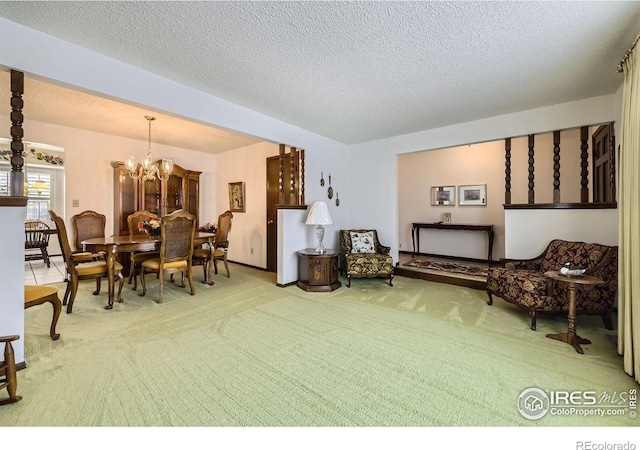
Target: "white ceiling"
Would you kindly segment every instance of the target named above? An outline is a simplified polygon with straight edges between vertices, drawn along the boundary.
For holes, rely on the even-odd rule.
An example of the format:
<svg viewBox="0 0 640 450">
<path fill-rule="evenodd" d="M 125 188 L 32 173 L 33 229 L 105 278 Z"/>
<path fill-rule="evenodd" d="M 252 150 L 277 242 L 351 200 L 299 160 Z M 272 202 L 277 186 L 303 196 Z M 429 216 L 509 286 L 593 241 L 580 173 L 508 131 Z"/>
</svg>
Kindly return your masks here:
<svg viewBox="0 0 640 450">
<path fill-rule="evenodd" d="M 457 2 L 453 1 L 393 2 L 284 1 L 76 2 L 9 2 L 0 2 L 0 16 L 311 131 L 348 144 L 377 139 L 616 92 L 623 80 L 615 68 L 640 29 L 640 2 L 605 1 L 601 2 Z M 32 79 L 25 87 L 25 101 L 47 105 L 51 112 L 35 111 L 28 116 L 49 115 L 46 120 L 118 135 L 129 131 L 146 140 L 146 111 L 59 88 L 55 90 Z M 187 133 L 201 137 L 204 125 L 195 134 L 187 123 L 178 119 L 181 147 L 198 148 L 196 143 L 185 145 Z M 244 141 L 229 143 L 215 131 L 204 151 L 219 151 L 217 146 L 242 146 Z M 154 124 L 154 136 L 162 131 L 162 121 L 178 120 L 166 117 Z M 9 83 L 0 77 L 0 95 Z M 117 108 L 123 108 L 122 118 L 114 118 Z"/>
</svg>

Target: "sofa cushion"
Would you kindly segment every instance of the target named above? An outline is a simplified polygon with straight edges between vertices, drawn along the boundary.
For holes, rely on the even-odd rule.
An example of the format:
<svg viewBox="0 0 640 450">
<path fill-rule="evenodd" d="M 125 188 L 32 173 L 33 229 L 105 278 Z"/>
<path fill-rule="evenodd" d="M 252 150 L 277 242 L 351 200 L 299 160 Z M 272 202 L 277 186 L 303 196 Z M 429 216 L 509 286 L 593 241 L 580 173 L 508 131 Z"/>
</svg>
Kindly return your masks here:
<svg viewBox="0 0 640 450">
<path fill-rule="evenodd" d="M 352 253 L 375 253 L 375 244 L 372 230 L 368 232 L 350 232 L 351 244 L 351 249 Z"/>
<path fill-rule="evenodd" d="M 356 276 L 361 276 L 373 274 L 378 275 L 386 275 L 393 274 L 394 270 L 392 256 L 375 253 L 371 254 L 358 254 L 352 253 L 346 256 L 346 261 L 347 265 L 346 270 L 349 275 Z"/>
<path fill-rule="evenodd" d="M 559 271 L 562 265 L 567 262 L 583 266 L 588 269 L 592 268 L 598 264 L 609 248 L 610 247 L 598 244 L 591 244 L 580 242 L 572 242 L 561 240 L 555 240 L 550 243 L 547 251 L 541 262 L 540 271 L 543 273 L 550 270 Z"/>
</svg>

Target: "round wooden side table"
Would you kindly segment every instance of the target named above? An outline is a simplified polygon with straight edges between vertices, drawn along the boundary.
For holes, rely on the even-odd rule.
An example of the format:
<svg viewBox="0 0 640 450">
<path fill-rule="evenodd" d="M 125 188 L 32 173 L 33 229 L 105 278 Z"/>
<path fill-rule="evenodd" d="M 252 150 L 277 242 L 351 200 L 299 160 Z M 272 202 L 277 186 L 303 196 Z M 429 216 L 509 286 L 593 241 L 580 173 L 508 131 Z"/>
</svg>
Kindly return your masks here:
<svg viewBox="0 0 640 450">
<path fill-rule="evenodd" d="M 589 275 L 571 276 L 564 275 L 557 271 L 547 271 L 544 275 L 554 280 L 567 283 L 568 289 L 568 299 L 569 303 L 568 318 L 568 332 L 557 334 L 547 334 L 546 337 L 552 339 L 564 342 L 573 346 L 577 353 L 584 354 L 580 344 L 591 344 L 590 340 L 582 338 L 576 334 L 576 295 L 578 285 L 589 285 L 604 284 L 603 280 L 597 277 Z"/>
</svg>

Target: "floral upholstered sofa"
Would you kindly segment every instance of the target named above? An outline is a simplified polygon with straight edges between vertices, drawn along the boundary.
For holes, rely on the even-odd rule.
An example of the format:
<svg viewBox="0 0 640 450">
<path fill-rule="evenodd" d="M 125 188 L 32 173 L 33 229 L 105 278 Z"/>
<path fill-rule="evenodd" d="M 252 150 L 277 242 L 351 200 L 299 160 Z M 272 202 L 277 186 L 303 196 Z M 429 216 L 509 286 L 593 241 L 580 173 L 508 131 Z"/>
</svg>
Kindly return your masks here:
<svg viewBox="0 0 640 450">
<path fill-rule="evenodd" d="M 378 239 L 377 230 L 352 229 L 354 230 L 340 230 L 339 238 L 340 242 L 340 268 L 341 272 L 346 274 L 348 280 L 347 287 L 350 287 L 352 277 L 372 277 L 389 278 L 389 286 L 393 286 L 392 282 L 394 274 L 393 259 L 389 254 L 391 248 L 381 245 Z"/>
<path fill-rule="evenodd" d="M 576 299 L 576 314 L 594 314 L 601 315 L 606 328 L 613 329 L 611 314 L 617 291 L 618 248 L 599 244 L 558 240 L 552 240 L 542 254 L 534 258 L 525 260 L 503 259 L 501 261 L 504 267 L 489 268 L 487 280 L 488 305 L 492 304 L 494 295 L 528 310 L 531 316 L 531 329 L 536 330 L 537 312 L 568 312 L 568 283 L 556 282 L 543 274 L 548 271 L 559 271 L 563 264 L 567 262 L 583 266 L 587 269 L 585 273 L 602 279 L 606 283 L 597 285 L 583 285 L 578 288 Z"/>
</svg>

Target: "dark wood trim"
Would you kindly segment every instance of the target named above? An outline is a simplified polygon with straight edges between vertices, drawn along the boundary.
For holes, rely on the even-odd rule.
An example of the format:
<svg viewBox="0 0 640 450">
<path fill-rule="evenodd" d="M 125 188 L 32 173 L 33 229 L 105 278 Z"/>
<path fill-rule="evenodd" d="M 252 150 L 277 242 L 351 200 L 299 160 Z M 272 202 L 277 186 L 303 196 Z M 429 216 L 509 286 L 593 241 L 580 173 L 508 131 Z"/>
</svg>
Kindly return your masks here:
<svg viewBox="0 0 640 450">
<path fill-rule="evenodd" d="M 28 368 L 27 367 L 27 365 L 25 361 L 18 363 L 15 364 L 16 370 L 17 371 Z M 0 369 L 0 376 L 5 376 L 5 369 Z"/>
<path fill-rule="evenodd" d="M 611 201 L 617 202 L 616 177 L 616 164 L 617 158 L 615 146 L 615 136 L 613 135 L 614 129 L 613 123 L 609 126 L 611 127 L 610 140 L 610 175 L 610 183 Z"/>
<path fill-rule="evenodd" d="M 279 171 L 278 202 L 284 205 L 285 201 L 284 187 L 285 159 L 285 145 L 280 143 L 279 148 L 279 164 L 280 168 Z"/>
<path fill-rule="evenodd" d="M 534 178 L 535 180 L 534 170 L 535 152 L 534 145 L 535 139 L 535 135 L 532 134 L 528 136 L 528 204 L 535 204 Z"/>
<path fill-rule="evenodd" d="M 561 199 L 560 190 L 560 131 L 553 131 L 553 162 L 554 160 L 553 169 L 553 203 L 560 203 Z"/>
<path fill-rule="evenodd" d="M 506 138 L 505 141 L 505 204 L 511 204 L 511 138 Z"/>
<path fill-rule="evenodd" d="M 28 197 L 4 196 L 0 196 L 0 207 L 26 207 L 28 201 Z"/>
<path fill-rule="evenodd" d="M 276 205 L 277 210 L 278 209 L 296 209 L 305 210 L 309 207 L 306 205 L 291 205 L 283 204 L 280 204 Z"/>
<path fill-rule="evenodd" d="M 10 79 L 11 96 L 10 101 L 11 109 L 10 118 L 12 125 L 10 129 L 10 133 L 12 140 L 10 146 L 12 153 L 10 161 L 12 169 L 10 175 L 10 196 L 25 196 L 24 182 L 25 184 L 25 174 L 23 170 L 24 162 L 23 154 L 24 150 L 24 146 L 22 139 L 24 135 L 23 124 L 24 118 L 23 113 L 24 101 L 22 97 L 24 93 L 24 73 L 18 71 L 10 70 Z"/>
<path fill-rule="evenodd" d="M 486 290 L 487 285 L 486 281 L 474 280 L 469 279 L 423 272 L 400 267 L 396 267 L 394 270 L 394 276 L 401 276 L 429 281 L 461 286 L 479 290 Z"/>
<path fill-rule="evenodd" d="M 588 173 L 588 161 L 589 155 L 588 153 L 589 129 L 586 125 L 580 128 L 581 152 L 581 180 L 580 199 L 581 203 L 589 203 Z"/>
<path fill-rule="evenodd" d="M 298 175 L 298 170 L 297 161 L 298 157 L 296 147 L 290 147 L 290 169 L 289 204 L 298 204 L 298 198 L 296 194 L 296 182 Z"/>
<path fill-rule="evenodd" d="M 512 209 L 617 209 L 617 203 L 548 203 L 542 204 L 504 204 L 503 206 L 505 210 Z"/>
<path fill-rule="evenodd" d="M 297 285 L 297 281 L 292 281 L 294 282 L 284 283 L 286 284 L 276 283 L 277 288 L 278 287 L 285 288 L 291 286 Z"/>
<path fill-rule="evenodd" d="M 305 149 L 299 150 L 300 159 L 299 163 L 300 171 L 300 176 L 299 180 L 300 186 L 299 192 L 300 190 L 299 202 L 300 206 L 305 204 L 305 186 L 304 182 L 305 178 Z"/>
</svg>

